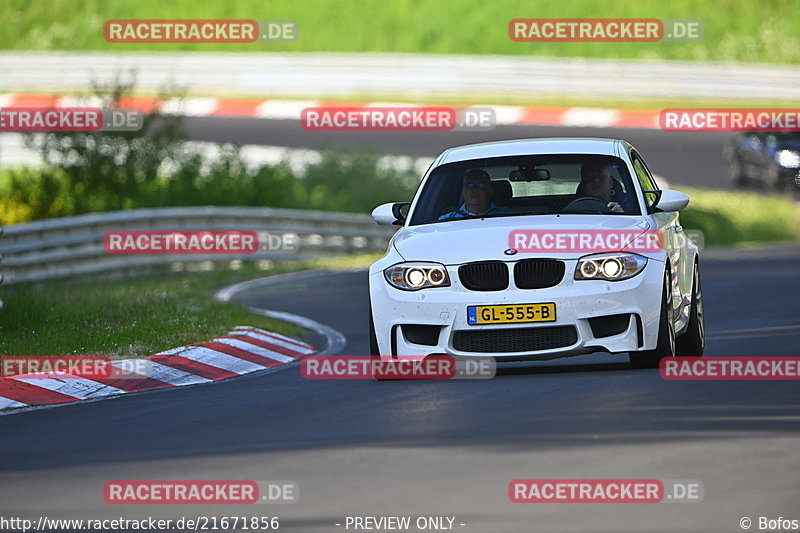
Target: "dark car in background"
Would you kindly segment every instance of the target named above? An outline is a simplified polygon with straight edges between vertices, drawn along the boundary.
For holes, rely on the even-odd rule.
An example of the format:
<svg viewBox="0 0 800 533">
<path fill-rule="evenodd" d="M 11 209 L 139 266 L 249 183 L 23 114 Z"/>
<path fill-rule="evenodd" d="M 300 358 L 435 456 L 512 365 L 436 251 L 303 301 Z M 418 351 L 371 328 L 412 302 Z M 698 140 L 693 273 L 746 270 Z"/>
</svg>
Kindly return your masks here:
<svg viewBox="0 0 800 533">
<path fill-rule="evenodd" d="M 769 132 L 748 133 L 735 134 L 726 144 L 723 150 L 728 176 L 732 185 L 736 187 L 756 186 L 783 191 L 790 189 L 800 190 L 800 132 L 775 133 Z"/>
</svg>

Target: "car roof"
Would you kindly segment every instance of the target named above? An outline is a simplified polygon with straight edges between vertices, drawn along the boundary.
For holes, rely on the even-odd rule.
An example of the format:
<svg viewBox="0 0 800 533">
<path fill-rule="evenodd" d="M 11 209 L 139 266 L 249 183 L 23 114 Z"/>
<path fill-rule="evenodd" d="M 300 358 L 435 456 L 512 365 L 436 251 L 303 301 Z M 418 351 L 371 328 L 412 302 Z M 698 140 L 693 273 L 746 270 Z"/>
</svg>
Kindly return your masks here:
<svg viewBox="0 0 800 533">
<path fill-rule="evenodd" d="M 443 164 L 475 159 L 509 156 L 524 155 L 569 154 L 589 154 L 617 156 L 620 145 L 628 145 L 624 140 L 600 138 L 565 138 L 543 138 L 507 140 L 468 145 L 451 148 L 442 153 L 437 164 Z"/>
</svg>

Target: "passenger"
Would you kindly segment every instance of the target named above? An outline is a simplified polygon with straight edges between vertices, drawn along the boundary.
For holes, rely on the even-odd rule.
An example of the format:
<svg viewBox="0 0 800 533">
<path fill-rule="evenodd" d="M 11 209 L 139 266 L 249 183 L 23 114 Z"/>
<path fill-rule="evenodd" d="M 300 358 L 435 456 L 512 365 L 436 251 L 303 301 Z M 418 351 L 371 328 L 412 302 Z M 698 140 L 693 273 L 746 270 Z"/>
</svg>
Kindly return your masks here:
<svg viewBox="0 0 800 533">
<path fill-rule="evenodd" d="M 439 217 L 440 221 L 462 218 L 500 214 L 504 211 L 491 201 L 492 195 L 492 184 L 490 176 L 483 170 L 479 168 L 475 168 L 467 171 L 464 177 L 463 182 L 462 193 L 464 201 L 456 210 Z"/>
</svg>

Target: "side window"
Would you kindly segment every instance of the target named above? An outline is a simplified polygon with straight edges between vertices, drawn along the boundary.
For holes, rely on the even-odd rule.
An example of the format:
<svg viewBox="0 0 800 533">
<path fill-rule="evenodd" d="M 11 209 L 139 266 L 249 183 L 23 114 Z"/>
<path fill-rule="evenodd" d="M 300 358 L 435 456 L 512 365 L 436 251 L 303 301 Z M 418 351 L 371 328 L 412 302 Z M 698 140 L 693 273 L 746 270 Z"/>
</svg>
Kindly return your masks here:
<svg viewBox="0 0 800 533">
<path fill-rule="evenodd" d="M 635 151 L 631 151 L 631 158 L 636 176 L 640 184 L 643 191 L 652 190 L 657 190 L 657 186 L 655 182 L 641 159 Z M 656 200 L 658 196 L 654 193 L 645 193 L 645 199 L 648 207 L 652 205 Z"/>
</svg>

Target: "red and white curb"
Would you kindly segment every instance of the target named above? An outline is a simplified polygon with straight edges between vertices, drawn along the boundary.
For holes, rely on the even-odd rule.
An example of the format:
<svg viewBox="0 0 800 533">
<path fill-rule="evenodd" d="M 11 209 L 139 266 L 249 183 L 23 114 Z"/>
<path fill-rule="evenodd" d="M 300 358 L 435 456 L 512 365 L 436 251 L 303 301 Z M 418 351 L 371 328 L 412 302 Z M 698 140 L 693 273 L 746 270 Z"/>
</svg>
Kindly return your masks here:
<svg viewBox="0 0 800 533">
<path fill-rule="evenodd" d="M 162 113 L 182 116 L 199 117 L 217 116 L 222 117 L 245 117 L 269 119 L 300 120 L 302 110 L 309 107 L 322 108 L 346 107 L 351 108 L 401 105 L 405 107 L 424 107 L 424 104 L 374 103 L 362 103 L 322 101 L 205 98 L 175 99 L 163 100 L 146 97 L 129 97 L 120 101 L 120 107 L 149 112 L 160 104 Z M 493 108 L 496 113 L 496 125 L 534 125 L 588 127 L 659 128 L 659 110 L 625 110 L 578 107 L 561 107 L 478 105 L 472 106 L 452 106 L 459 107 Z M 0 107 L 101 107 L 100 99 L 22 93 L 0 94 Z"/>
<path fill-rule="evenodd" d="M 56 404 L 108 397 L 130 393 L 217 381 L 291 363 L 315 352 L 315 347 L 292 338 L 253 327 L 239 326 L 228 334 L 209 341 L 168 350 L 137 361 L 136 369 L 143 369 L 142 375 L 126 373 L 126 378 L 111 378 L 46 375 L 29 374 L 0 378 L 0 409 Z M 114 361 L 108 364 L 122 369 L 123 361 Z"/>
</svg>

